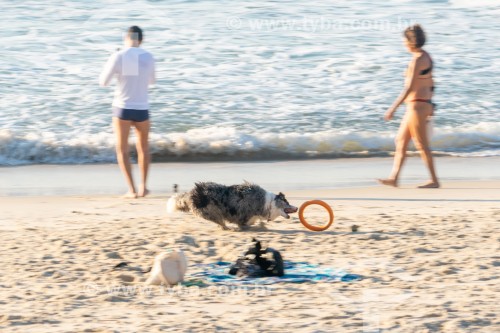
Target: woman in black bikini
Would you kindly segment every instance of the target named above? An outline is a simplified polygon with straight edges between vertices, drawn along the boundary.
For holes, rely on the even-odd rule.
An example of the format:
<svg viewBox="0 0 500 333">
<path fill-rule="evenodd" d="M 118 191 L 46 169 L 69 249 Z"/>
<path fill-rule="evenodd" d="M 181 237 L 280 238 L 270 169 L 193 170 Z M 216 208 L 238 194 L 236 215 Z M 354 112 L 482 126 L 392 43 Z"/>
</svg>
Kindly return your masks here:
<svg viewBox="0 0 500 333">
<path fill-rule="evenodd" d="M 389 178 L 377 180 L 382 184 L 397 187 L 399 175 L 406 156 L 406 152 L 410 139 L 414 141 L 415 146 L 420 152 L 421 156 L 431 175 L 431 180 L 425 184 L 418 187 L 421 188 L 439 188 L 439 182 L 436 175 L 427 131 L 427 123 L 429 119 L 433 114 L 434 105 L 431 101 L 434 89 L 434 85 L 432 75 L 433 64 L 430 55 L 421 48 L 425 43 L 425 35 L 423 30 L 420 25 L 415 25 L 408 28 L 404 31 L 405 45 L 413 57 L 407 69 L 404 90 L 384 116 L 384 120 L 391 120 L 397 108 L 404 102 L 407 104 L 406 112 L 400 126 L 396 140 L 396 148 L 393 169 Z"/>
</svg>

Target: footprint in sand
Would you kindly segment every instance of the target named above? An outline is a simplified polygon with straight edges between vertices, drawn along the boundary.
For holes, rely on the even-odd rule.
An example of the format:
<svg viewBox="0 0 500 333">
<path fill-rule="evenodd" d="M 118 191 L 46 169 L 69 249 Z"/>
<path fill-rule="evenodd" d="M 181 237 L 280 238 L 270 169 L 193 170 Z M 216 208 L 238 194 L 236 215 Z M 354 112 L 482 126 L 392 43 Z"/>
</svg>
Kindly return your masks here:
<svg viewBox="0 0 500 333">
<path fill-rule="evenodd" d="M 122 257 L 116 252 L 108 252 L 107 254 L 106 252 L 106 257 L 112 259 L 122 259 Z"/>
<path fill-rule="evenodd" d="M 134 282 L 135 278 L 134 276 L 126 274 L 121 274 L 116 277 L 120 280 L 120 281 L 128 283 Z"/>
<path fill-rule="evenodd" d="M 105 298 L 104 301 L 111 302 L 129 302 L 129 299 L 127 299 L 123 297 L 115 296 L 114 295 Z"/>
</svg>

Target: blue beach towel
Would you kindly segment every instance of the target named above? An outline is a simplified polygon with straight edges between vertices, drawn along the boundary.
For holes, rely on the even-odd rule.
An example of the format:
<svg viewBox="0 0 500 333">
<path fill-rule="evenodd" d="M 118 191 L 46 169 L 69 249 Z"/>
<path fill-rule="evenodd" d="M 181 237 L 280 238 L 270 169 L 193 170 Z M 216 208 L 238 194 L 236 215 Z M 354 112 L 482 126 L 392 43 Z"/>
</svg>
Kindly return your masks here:
<svg viewBox="0 0 500 333">
<path fill-rule="evenodd" d="M 328 267 L 323 267 L 305 262 L 296 262 L 284 261 L 285 275 L 281 277 L 241 278 L 228 274 L 231 263 L 222 261 L 211 264 L 200 264 L 195 267 L 201 271 L 189 275 L 189 278 L 200 279 L 208 283 L 227 285 L 251 285 L 260 284 L 264 285 L 284 282 L 293 283 L 316 282 L 332 282 L 336 281 L 345 282 L 361 281 L 362 276 L 354 274 L 348 274 L 345 270 Z"/>
</svg>

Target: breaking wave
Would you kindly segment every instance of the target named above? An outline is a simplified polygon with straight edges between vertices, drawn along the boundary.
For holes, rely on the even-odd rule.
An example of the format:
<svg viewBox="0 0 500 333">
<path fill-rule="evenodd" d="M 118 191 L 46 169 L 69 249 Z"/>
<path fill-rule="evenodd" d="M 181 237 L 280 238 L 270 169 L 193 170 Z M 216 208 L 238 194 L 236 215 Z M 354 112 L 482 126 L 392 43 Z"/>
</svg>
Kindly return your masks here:
<svg viewBox="0 0 500 333">
<path fill-rule="evenodd" d="M 394 151 L 394 132 L 369 132 L 323 131 L 312 133 L 250 133 L 231 127 L 208 127 L 168 134 L 152 133 L 150 140 L 153 162 L 184 161 L 207 161 L 272 160 L 327 158 L 388 156 Z M 111 133 L 90 134 L 86 133 L 69 135 L 49 132 L 22 135 L 9 130 L 1 130 L 0 135 L 0 165 L 108 163 L 115 162 L 114 137 Z M 500 123 L 481 123 L 468 128 L 439 128 L 434 130 L 435 134 L 432 138 L 432 150 L 438 154 L 454 156 L 500 156 Z M 130 143 L 134 143 L 133 136 Z"/>
</svg>

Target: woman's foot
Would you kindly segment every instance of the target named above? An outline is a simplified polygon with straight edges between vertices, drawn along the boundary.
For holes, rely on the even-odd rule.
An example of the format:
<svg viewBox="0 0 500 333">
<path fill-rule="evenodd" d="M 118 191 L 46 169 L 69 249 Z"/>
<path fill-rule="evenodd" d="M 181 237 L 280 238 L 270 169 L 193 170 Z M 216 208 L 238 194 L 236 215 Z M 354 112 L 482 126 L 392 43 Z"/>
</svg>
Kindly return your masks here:
<svg viewBox="0 0 500 333">
<path fill-rule="evenodd" d="M 418 188 L 439 188 L 440 186 L 441 185 L 437 182 L 432 181 L 423 185 L 418 186 Z"/>
<path fill-rule="evenodd" d="M 147 189 L 144 189 L 140 191 L 139 192 L 138 196 L 140 197 L 144 197 L 146 196 L 151 192 Z"/>
<path fill-rule="evenodd" d="M 377 180 L 380 184 L 388 186 L 397 187 L 397 180 L 393 179 L 377 179 Z"/>
<path fill-rule="evenodd" d="M 125 194 L 120 198 L 127 199 L 135 199 L 137 198 L 137 194 L 134 192 L 128 192 Z"/>
</svg>

